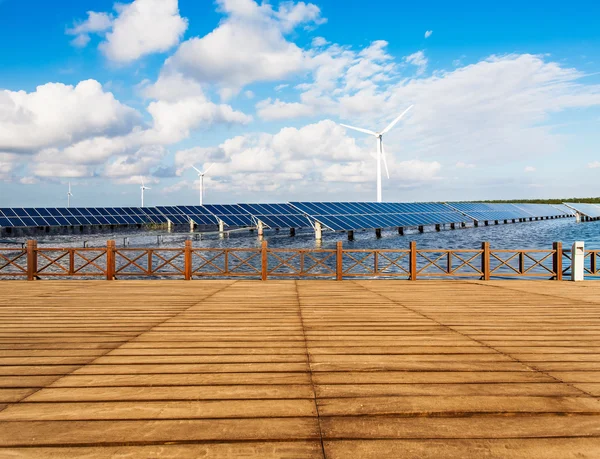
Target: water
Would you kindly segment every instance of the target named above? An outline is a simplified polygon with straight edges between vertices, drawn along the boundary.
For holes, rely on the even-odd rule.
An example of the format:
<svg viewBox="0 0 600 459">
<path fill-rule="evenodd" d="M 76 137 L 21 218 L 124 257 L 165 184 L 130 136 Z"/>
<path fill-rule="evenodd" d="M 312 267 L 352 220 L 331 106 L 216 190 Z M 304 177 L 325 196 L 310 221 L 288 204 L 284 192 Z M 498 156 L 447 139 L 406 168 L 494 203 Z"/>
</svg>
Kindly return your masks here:
<svg viewBox="0 0 600 459">
<path fill-rule="evenodd" d="M 324 233 L 323 241 L 316 241 L 312 230 L 299 231 L 294 237 L 289 237 L 289 230 L 268 230 L 263 238 L 271 249 L 335 249 L 337 241 L 342 241 L 344 249 L 374 249 L 382 251 L 379 255 L 351 252 L 346 252 L 342 259 L 344 276 L 379 277 L 407 277 L 409 266 L 409 258 L 406 253 L 382 252 L 386 250 L 408 249 L 410 241 L 415 241 L 418 249 L 481 249 L 483 241 L 489 242 L 492 250 L 534 249 L 551 251 L 554 242 L 563 242 L 563 249 L 569 250 L 574 241 L 584 241 L 588 250 L 600 250 L 600 221 L 579 223 L 570 218 L 544 221 L 462 228 L 437 232 L 431 227 L 421 234 L 416 230 L 405 230 L 403 237 L 395 230 L 382 231 L 382 238 L 377 239 L 374 230 L 355 232 L 353 241 L 348 241 L 345 233 Z M 57 248 L 106 247 L 106 240 L 115 240 L 117 248 L 127 248 L 116 254 L 117 277 L 161 278 L 171 275 L 181 278 L 183 274 L 183 252 L 156 252 L 149 254 L 134 248 L 183 248 L 186 240 L 192 239 L 194 248 L 221 249 L 260 248 L 262 241 L 255 232 L 244 230 L 222 237 L 217 234 L 194 234 L 187 232 L 142 231 L 93 234 L 48 235 L 37 238 L 39 249 Z M 193 276 L 218 274 L 220 278 L 238 275 L 260 279 L 261 257 L 257 251 L 231 253 L 228 263 L 223 251 L 209 252 L 196 251 L 192 259 Z M 336 267 L 335 252 L 311 252 L 305 255 L 294 252 L 268 254 L 269 275 L 274 278 L 278 275 L 295 277 L 316 276 L 335 277 Z M 482 253 L 455 253 L 449 256 L 445 253 L 432 251 L 417 255 L 418 278 L 435 278 L 440 275 L 457 278 L 479 278 L 482 274 Z M 520 258 L 518 254 L 497 252 L 489 258 L 493 278 L 508 278 L 520 272 L 519 263 L 530 279 L 532 274 L 547 279 L 552 276 L 553 257 L 551 252 L 529 254 Z M 38 261 L 42 274 L 54 273 L 63 275 L 69 271 L 69 258 L 61 251 L 40 252 Z M 86 262 L 93 258 L 92 252 L 82 252 L 74 258 L 74 268 L 81 276 L 96 271 L 106 262 L 103 255 L 92 264 Z M 563 258 L 565 275 L 569 271 L 570 263 L 567 253 Z M 60 256 L 60 266 L 49 263 L 52 259 Z M 139 270 L 151 265 L 153 269 L 150 274 Z M 592 257 L 586 257 L 586 263 L 589 270 Z"/>
<path fill-rule="evenodd" d="M 381 239 L 377 239 L 373 230 L 355 231 L 355 241 L 348 241 L 345 233 L 324 232 L 322 243 L 317 242 L 312 231 L 306 230 L 297 232 L 295 237 L 290 237 L 288 230 L 275 231 L 269 230 L 265 232 L 264 240 L 273 248 L 335 248 L 337 241 L 342 241 L 345 248 L 351 249 L 408 249 L 409 242 L 414 240 L 419 248 L 438 249 L 478 249 L 484 241 L 490 242 L 491 249 L 552 249 L 552 242 L 562 242 L 565 249 L 570 248 L 574 241 L 584 241 L 587 249 L 600 249 L 600 221 L 576 223 L 574 218 L 552 220 L 462 228 L 454 230 L 447 229 L 437 232 L 431 227 L 426 227 L 424 234 L 414 230 L 406 230 L 404 236 L 400 236 L 395 229 L 383 231 Z M 215 234 L 198 236 L 187 232 L 167 233 L 163 231 L 137 231 L 129 232 L 90 234 L 48 235 L 37 237 L 38 245 L 50 247 L 83 247 L 84 241 L 88 247 L 98 247 L 105 246 L 108 239 L 115 240 L 117 247 L 182 247 L 185 241 L 192 238 L 194 247 L 201 248 L 252 248 L 259 247 L 261 243 L 255 232 L 244 231 L 232 233 L 229 237 L 222 238 Z M 10 238 L 19 242 L 25 242 L 27 238 Z"/>
</svg>

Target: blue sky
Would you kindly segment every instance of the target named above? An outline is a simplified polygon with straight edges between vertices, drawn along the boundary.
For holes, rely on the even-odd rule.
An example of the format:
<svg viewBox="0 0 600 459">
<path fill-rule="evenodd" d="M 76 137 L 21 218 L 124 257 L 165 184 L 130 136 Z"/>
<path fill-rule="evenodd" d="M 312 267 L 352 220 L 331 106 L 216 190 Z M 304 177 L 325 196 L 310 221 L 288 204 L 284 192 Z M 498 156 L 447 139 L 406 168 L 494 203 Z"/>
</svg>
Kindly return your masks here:
<svg viewBox="0 0 600 459">
<path fill-rule="evenodd" d="M 111 1 L 60 1 L 60 7 L 41 0 L 0 0 L 0 206 L 64 206 L 68 181 L 72 182 L 75 205 L 139 205 L 139 184 L 142 177 L 152 188 L 146 195 L 146 204 L 195 204 L 199 180 L 190 166 L 212 167 L 205 180 L 207 202 L 263 202 L 297 200 L 375 200 L 375 140 L 342 128 L 339 122 L 379 130 L 412 103 L 415 108 L 384 138 L 391 179 L 383 178 L 385 201 L 598 196 L 600 99 L 598 4 L 593 2 L 461 2 L 460 6 L 439 1 L 407 5 L 397 2 L 333 1 L 259 3 L 252 0 L 127 0 L 118 5 Z"/>
</svg>

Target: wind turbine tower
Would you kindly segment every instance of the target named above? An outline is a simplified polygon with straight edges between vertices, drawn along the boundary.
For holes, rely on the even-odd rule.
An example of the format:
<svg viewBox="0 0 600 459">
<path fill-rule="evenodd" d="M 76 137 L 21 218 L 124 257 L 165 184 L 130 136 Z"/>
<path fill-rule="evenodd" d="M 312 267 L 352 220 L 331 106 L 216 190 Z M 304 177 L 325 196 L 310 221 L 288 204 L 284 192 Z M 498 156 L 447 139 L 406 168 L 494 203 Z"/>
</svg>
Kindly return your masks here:
<svg viewBox="0 0 600 459">
<path fill-rule="evenodd" d="M 193 165 L 191 166 L 197 171 L 200 182 L 200 203 L 201 207 L 203 204 L 204 184 L 204 175 L 213 167 L 214 163 L 213 163 L 204 171 L 202 171 L 197 168 Z"/>
<path fill-rule="evenodd" d="M 383 135 L 392 129 L 408 111 L 412 109 L 413 105 L 411 105 L 385 128 L 380 132 L 376 132 L 366 129 L 351 126 L 343 124 L 341 126 L 360 132 L 375 136 L 377 140 L 377 202 L 382 202 L 382 189 L 381 164 L 383 159 L 383 161 L 388 179 L 389 179 L 389 172 L 385 155 L 385 151 L 383 145 Z"/>
<path fill-rule="evenodd" d="M 70 207 L 71 198 L 73 195 L 71 191 L 71 182 L 68 182 L 68 191 L 67 195 L 68 207 Z"/>
<path fill-rule="evenodd" d="M 150 190 L 151 188 L 145 186 L 144 184 L 143 177 L 141 177 L 141 188 L 140 186 L 141 192 L 141 207 L 144 207 L 144 191 L 146 190 Z"/>
</svg>

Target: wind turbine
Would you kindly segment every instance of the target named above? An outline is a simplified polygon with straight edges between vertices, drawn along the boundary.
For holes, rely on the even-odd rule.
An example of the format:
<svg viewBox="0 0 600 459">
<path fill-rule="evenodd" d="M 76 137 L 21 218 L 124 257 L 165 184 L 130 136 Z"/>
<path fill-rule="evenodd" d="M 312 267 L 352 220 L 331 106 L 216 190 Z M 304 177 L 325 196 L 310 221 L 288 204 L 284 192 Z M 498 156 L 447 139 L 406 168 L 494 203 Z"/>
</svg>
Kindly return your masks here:
<svg viewBox="0 0 600 459">
<path fill-rule="evenodd" d="M 141 192 L 141 207 L 144 207 L 144 191 L 146 190 L 150 190 L 151 188 L 145 186 L 144 184 L 143 177 L 141 177 L 141 188 L 140 186 Z"/>
<path fill-rule="evenodd" d="M 200 181 L 200 204 L 202 207 L 203 203 L 204 183 L 204 175 L 213 167 L 214 163 L 213 163 L 204 171 L 205 172 L 201 171 L 193 165 L 191 166 L 197 171 Z"/>
<path fill-rule="evenodd" d="M 71 182 L 68 182 L 68 194 L 67 192 L 68 207 L 70 207 L 70 203 L 71 197 L 74 195 L 71 192 Z"/>
<path fill-rule="evenodd" d="M 343 124 L 341 126 L 364 133 L 375 136 L 377 140 L 377 202 L 382 202 L 382 188 L 381 165 L 382 158 L 386 171 L 387 176 L 389 180 L 389 173 L 383 145 L 383 135 L 392 129 L 408 111 L 412 109 L 414 105 L 411 105 L 402 113 L 396 118 L 384 129 L 380 132 L 375 132 L 367 129 L 359 128 Z"/>
</svg>

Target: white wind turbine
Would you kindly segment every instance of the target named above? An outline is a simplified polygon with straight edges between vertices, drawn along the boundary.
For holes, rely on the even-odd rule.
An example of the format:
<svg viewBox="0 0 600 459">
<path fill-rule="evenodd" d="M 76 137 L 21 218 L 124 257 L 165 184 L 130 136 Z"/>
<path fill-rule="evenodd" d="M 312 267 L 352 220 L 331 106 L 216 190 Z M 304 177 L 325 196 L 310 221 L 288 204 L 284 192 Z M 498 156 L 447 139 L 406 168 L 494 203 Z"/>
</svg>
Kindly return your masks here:
<svg viewBox="0 0 600 459">
<path fill-rule="evenodd" d="M 73 195 L 71 191 L 71 182 L 68 182 L 68 194 L 67 192 L 68 207 L 70 207 L 70 204 L 71 198 Z"/>
<path fill-rule="evenodd" d="M 377 202 L 382 202 L 382 188 L 381 165 L 382 158 L 386 171 L 387 176 L 389 180 L 389 173 L 383 145 L 383 135 L 393 128 L 407 112 L 413 108 L 412 104 L 401 114 L 395 119 L 384 129 L 380 132 L 375 132 L 367 129 L 359 128 L 343 124 L 341 126 L 357 131 L 372 135 L 377 138 Z"/>
<path fill-rule="evenodd" d="M 202 171 L 197 168 L 193 165 L 191 166 L 197 171 L 200 181 L 200 203 L 201 207 L 203 204 L 204 184 L 204 175 L 213 167 L 214 163 L 213 163 L 204 171 Z"/>
<path fill-rule="evenodd" d="M 151 188 L 150 187 L 146 187 L 143 180 L 143 177 L 141 177 L 141 188 L 140 186 L 141 192 L 141 207 L 144 207 L 144 191 L 147 190 L 151 190 Z"/>
</svg>

